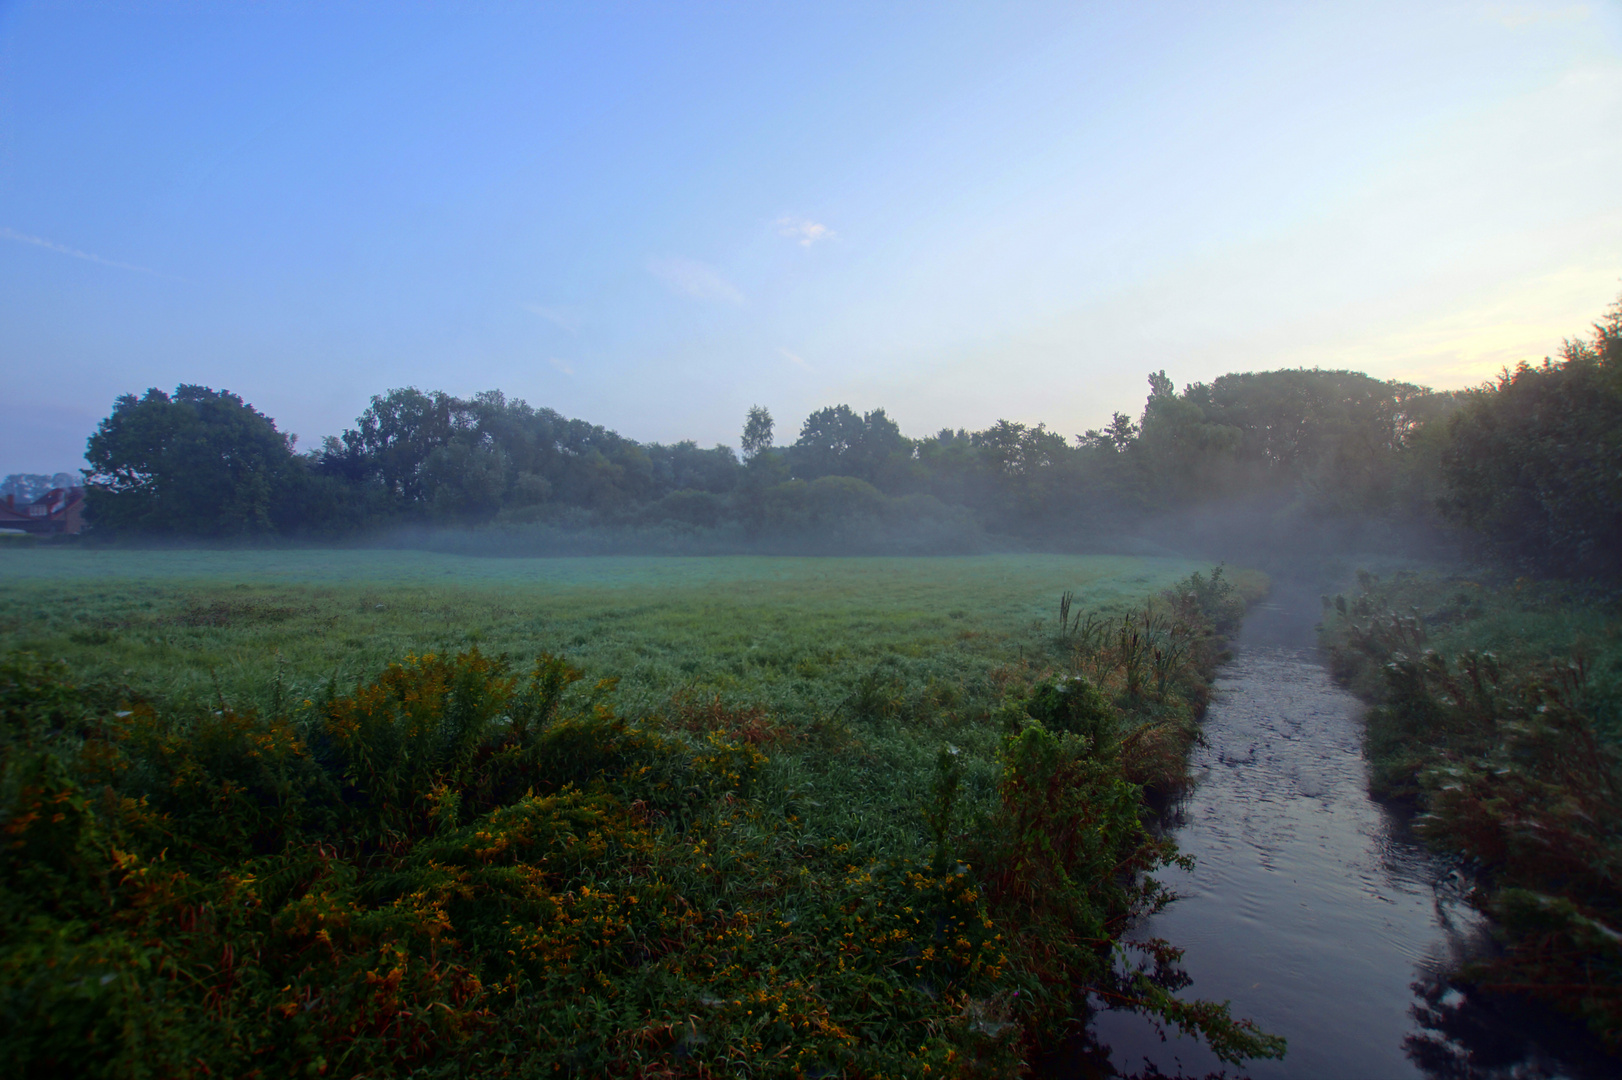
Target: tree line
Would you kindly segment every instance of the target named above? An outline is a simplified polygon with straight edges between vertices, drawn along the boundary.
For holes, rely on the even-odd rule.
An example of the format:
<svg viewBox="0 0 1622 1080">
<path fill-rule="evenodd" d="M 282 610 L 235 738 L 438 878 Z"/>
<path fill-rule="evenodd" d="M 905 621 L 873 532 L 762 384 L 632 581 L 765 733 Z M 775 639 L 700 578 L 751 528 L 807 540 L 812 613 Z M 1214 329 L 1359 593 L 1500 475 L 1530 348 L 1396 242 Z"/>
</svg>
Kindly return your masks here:
<svg viewBox="0 0 1622 1080">
<path fill-rule="evenodd" d="M 81 483 L 81 478 L 73 473 L 59 472 L 55 474 L 34 474 L 22 473 L 6 475 L 0 483 L 0 499 L 9 498 L 19 505 L 33 502 L 54 489 L 71 487 Z"/>
<path fill-rule="evenodd" d="M 739 454 L 726 445 L 644 443 L 492 390 L 468 398 L 404 387 L 374 397 L 353 427 L 302 454 L 272 420 L 229 391 L 190 385 L 120 397 L 88 442 L 89 513 L 96 532 L 109 536 L 332 538 L 406 526 L 544 526 L 556 530 L 663 530 L 667 535 L 852 539 L 889 528 L 994 543 L 1077 546 L 1160 517 L 1223 507 L 1326 521 L 1461 525 L 1499 553 L 1527 569 L 1608 576 L 1622 568 L 1613 542 L 1622 512 L 1622 307 L 1620 303 L 1586 337 L 1567 341 L 1558 358 L 1520 367 L 1472 391 L 1444 392 L 1349 371 L 1294 369 L 1230 374 L 1178 390 L 1162 371 L 1149 376 L 1149 396 L 1138 418 L 1117 411 L 1108 425 L 1068 437 L 1045 426 L 1002 420 L 982 431 L 948 430 L 909 439 L 883 408 L 864 413 L 836 404 L 805 417 L 793 442 L 778 443 L 773 419 L 763 407 L 748 411 Z"/>
</svg>

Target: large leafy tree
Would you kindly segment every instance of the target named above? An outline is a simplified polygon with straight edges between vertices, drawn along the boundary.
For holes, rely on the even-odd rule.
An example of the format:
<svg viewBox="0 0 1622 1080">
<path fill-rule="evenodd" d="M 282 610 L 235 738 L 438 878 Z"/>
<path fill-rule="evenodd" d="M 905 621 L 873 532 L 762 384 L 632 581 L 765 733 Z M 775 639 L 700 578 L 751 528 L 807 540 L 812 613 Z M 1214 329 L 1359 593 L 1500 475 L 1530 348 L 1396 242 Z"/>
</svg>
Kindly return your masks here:
<svg viewBox="0 0 1622 1080">
<path fill-rule="evenodd" d="M 813 412 L 803 423 L 799 437 L 789 453 L 794 477 L 808 480 L 830 475 L 851 476 L 871 482 L 878 477 L 883 466 L 893 458 L 910 456 L 912 446 L 882 408 L 863 414 L 856 413 L 845 404 Z"/>
<path fill-rule="evenodd" d="M 604 428 L 488 390 L 466 401 L 444 393 L 405 388 L 377 397 L 341 440 L 328 438 L 317 460 L 318 471 L 353 487 L 381 518 L 472 520 L 488 518 L 506 508 L 524 511 L 527 519 L 553 505 L 604 511 L 645 500 L 655 489 L 653 463 L 640 445 Z"/>
<path fill-rule="evenodd" d="M 1480 533 L 1499 554 L 1529 570 L 1572 576 L 1622 576 L 1622 361 L 1622 304 L 1621 300 L 1595 328 L 1593 340 L 1567 340 L 1559 360 L 1546 359 L 1539 367 L 1523 363 L 1476 393 L 1450 423 L 1448 446 L 1442 456 L 1445 511 Z"/>
<path fill-rule="evenodd" d="M 692 440 L 684 440 L 671 445 L 647 444 L 643 448 L 651 463 L 655 491 L 661 495 L 684 490 L 720 494 L 731 490 L 738 485 L 740 468 L 737 456 L 730 447 L 721 444 L 705 451 Z"/>
<path fill-rule="evenodd" d="M 1138 429 L 1119 413 L 1108 431 L 1090 431 L 1079 441 L 1095 455 L 1095 465 L 1123 482 L 1132 478 L 1113 458 L 1135 469 L 1147 501 L 1170 507 L 1259 496 L 1297 500 L 1316 511 L 1358 515 L 1399 511 L 1411 517 L 1414 507 L 1416 446 L 1457 404 L 1455 395 L 1348 371 L 1289 369 L 1227 374 L 1209 383 L 1193 383 L 1179 395 L 1163 372 L 1150 376 L 1151 393 Z"/>
<path fill-rule="evenodd" d="M 171 396 L 154 387 L 141 397 L 122 395 L 89 441 L 86 454 L 90 520 L 98 531 L 222 537 L 273 533 L 295 518 L 304 468 L 293 452 L 293 438 L 278 431 L 273 420 L 228 391 L 183 384 Z"/>
<path fill-rule="evenodd" d="M 1199 405 L 1209 422 L 1237 429 L 1241 435 L 1232 449 L 1236 469 L 1232 479 L 1239 491 L 1284 488 L 1307 498 L 1318 507 L 1359 514 L 1388 508 L 1397 494 L 1404 458 L 1418 432 L 1456 407 L 1454 396 L 1403 382 L 1379 380 L 1361 373 L 1341 370 L 1291 369 L 1267 372 L 1229 374 L 1190 388 L 1186 396 Z"/>
<path fill-rule="evenodd" d="M 452 396 L 437 391 L 430 394 L 411 387 L 391 390 L 385 395 L 374 396 L 354 429 L 346 430 L 341 441 L 329 439 L 323 456 L 327 469 L 380 484 L 391 501 L 408 506 L 425 503 L 433 492 L 425 489 L 424 467 L 431 455 L 447 443 L 456 429 L 455 407 L 459 404 Z"/>
<path fill-rule="evenodd" d="M 503 456 L 507 464 L 508 501 L 517 503 L 537 501 L 536 494 L 545 491 L 544 501 L 606 512 L 646 499 L 653 490 L 653 464 L 641 445 L 599 425 L 564 417 L 550 408 L 534 408 L 521 399 L 508 399 L 498 391 L 485 391 L 466 402 L 456 402 L 457 424 L 466 429 L 460 437 Z"/>
<path fill-rule="evenodd" d="M 1191 387 L 1180 396 L 1163 370 L 1149 376 L 1150 393 L 1139 426 L 1140 434 L 1129 446 L 1143 478 L 1143 500 L 1174 507 L 1210 500 L 1227 489 L 1233 454 L 1243 435 L 1235 426 L 1212 422 L 1199 401 L 1197 387 Z"/>
</svg>

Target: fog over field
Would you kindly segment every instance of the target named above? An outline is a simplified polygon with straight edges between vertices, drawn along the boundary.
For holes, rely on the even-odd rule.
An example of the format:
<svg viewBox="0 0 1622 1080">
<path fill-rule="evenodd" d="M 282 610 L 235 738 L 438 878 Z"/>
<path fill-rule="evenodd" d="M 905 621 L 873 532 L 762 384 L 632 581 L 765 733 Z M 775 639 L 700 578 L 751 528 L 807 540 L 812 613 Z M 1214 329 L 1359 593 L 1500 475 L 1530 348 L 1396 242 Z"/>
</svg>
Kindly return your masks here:
<svg viewBox="0 0 1622 1080">
<path fill-rule="evenodd" d="M 0 1059 L 20 1076 L 1115 1078 L 1215 1075 L 1581 1080 L 1622 1074 L 1622 145 L 1622 8 L 1613 3 L 1264 5 L 1152 3 L 623 5 L 57 4 L 0 4 L 0 357 Z"/>
</svg>

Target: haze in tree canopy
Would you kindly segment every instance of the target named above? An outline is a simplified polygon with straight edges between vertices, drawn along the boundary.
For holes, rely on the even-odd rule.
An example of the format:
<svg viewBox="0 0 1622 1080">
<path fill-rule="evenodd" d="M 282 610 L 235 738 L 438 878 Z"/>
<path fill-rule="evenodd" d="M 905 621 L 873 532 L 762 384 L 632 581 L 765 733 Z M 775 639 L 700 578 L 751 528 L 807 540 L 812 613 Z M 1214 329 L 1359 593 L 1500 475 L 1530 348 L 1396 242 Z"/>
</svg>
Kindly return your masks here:
<svg viewBox="0 0 1622 1080">
<path fill-rule="evenodd" d="M 406 6 L 384 19 L 364 4 L 68 5 L 19 0 L 0 13 L 0 315 L 8 380 L 0 460 L 8 473 L 72 471 L 110 401 L 144 385 L 228 387 L 310 445 L 350 424 L 372 394 L 410 385 L 466 400 L 487 387 L 648 443 L 734 447 L 749 406 L 767 407 L 791 444 L 804 417 L 842 403 L 862 418 L 882 408 L 910 437 L 944 428 L 986 432 L 1000 419 L 1073 435 L 1133 415 L 1145 372 L 1163 370 L 1177 388 L 1231 373 L 1318 367 L 1453 391 L 1545 354 L 1616 294 L 1622 235 L 1612 178 L 1622 174 L 1622 7 L 1543 0 L 1506 5 L 1411 0 L 1269 9 L 1160 3 L 948 5 L 923 16 L 905 5 L 639 5 L 635 19 L 602 5 Z M 447 496 L 446 514 L 489 506 L 487 491 Z"/>
<path fill-rule="evenodd" d="M 1618 305 L 1587 338 L 1568 339 L 1560 359 L 1506 373 L 1498 382 L 1467 393 L 1445 393 L 1353 372 L 1298 369 L 1232 374 L 1177 390 L 1163 371 L 1148 375 L 1148 397 L 1137 421 L 1117 411 L 1108 427 L 1067 437 L 1044 426 L 1002 420 L 982 431 L 944 430 L 922 439 L 907 438 L 883 408 L 861 413 L 842 403 L 805 417 L 793 444 L 773 446 L 773 417 L 758 405 L 745 414 L 742 460 L 726 445 L 637 443 L 605 428 L 487 390 L 467 399 L 408 387 L 377 395 L 352 427 L 300 456 L 273 421 L 232 393 L 194 386 L 120 397 L 89 443 L 92 521 L 103 536 L 358 536 L 406 526 L 481 525 L 523 536 L 536 553 L 603 541 L 634 549 L 972 550 L 1023 543 L 1074 550 L 1105 545 L 1159 517 L 1241 506 L 1250 515 L 1357 530 L 1382 521 L 1411 531 L 1464 525 L 1489 546 L 1529 567 L 1612 575 L 1618 568 L 1608 536 L 1622 523 L 1614 475 L 1622 420 L 1622 386 L 1617 377 Z"/>
</svg>

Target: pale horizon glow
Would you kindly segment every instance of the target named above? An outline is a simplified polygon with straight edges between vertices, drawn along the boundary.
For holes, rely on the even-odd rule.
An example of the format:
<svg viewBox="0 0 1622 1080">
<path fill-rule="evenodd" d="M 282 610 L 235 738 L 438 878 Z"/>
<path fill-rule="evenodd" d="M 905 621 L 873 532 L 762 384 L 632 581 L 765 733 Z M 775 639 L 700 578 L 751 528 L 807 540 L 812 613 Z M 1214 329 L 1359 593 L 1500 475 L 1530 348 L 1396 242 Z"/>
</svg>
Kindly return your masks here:
<svg viewBox="0 0 1622 1080">
<path fill-rule="evenodd" d="M 272 5 L 68 5 L 22 2 L 0 7 L 0 342 L 8 384 L 0 472 L 51 472 L 80 465 L 85 440 L 119 395 L 195 382 L 239 393 L 310 447 L 352 425 L 371 395 L 408 384 L 467 396 L 488 388 L 646 440 L 736 444 L 749 405 L 768 406 L 786 443 L 808 413 L 828 405 L 886 409 L 909 436 L 1016 419 L 1071 435 L 1142 408 L 1148 373 L 1164 369 L 1178 386 L 1231 372 L 1289 367 L 1348 368 L 1443 389 L 1470 387 L 1589 331 L 1622 290 L 1622 5 L 1611 3 L 1168 4 L 872 5 L 481 7 L 291 3 Z"/>
</svg>

